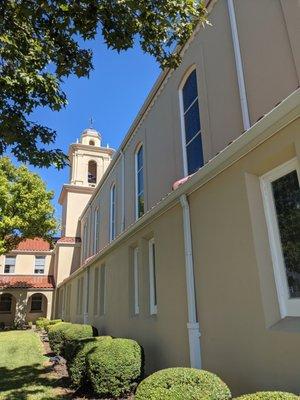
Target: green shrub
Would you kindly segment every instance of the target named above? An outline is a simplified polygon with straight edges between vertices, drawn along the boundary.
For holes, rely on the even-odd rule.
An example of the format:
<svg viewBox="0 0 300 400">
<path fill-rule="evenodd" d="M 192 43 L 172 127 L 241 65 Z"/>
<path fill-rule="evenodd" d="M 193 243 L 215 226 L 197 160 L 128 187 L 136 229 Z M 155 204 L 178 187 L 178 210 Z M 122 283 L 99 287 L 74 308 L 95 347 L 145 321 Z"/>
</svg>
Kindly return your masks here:
<svg viewBox="0 0 300 400">
<path fill-rule="evenodd" d="M 68 352 L 72 355 L 69 360 L 67 364 L 70 378 L 71 378 L 72 384 L 73 387 L 78 388 L 84 383 L 87 384 L 87 355 L 92 353 L 97 346 L 99 341 L 106 340 L 113 340 L 110 336 L 102 336 L 98 337 L 94 337 L 82 339 L 75 340 L 72 342 L 70 342 Z"/>
<path fill-rule="evenodd" d="M 36 323 L 36 328 L 40 330 L 45 329 L 48 324 L 49 324 L 50 320 L 47 318 L 43 317 L 40 317 L 36 320 L 35 325 Z"/>
<path fill-rule="evenodd" d="M 225 383 L 218 377 L 212 373 L 206 371 L 189 368 L 170 368 L 156 372 L 148 377 L 140 383 L 136 391 L 135 400 L 196 400 L 200 399 L 211 400 L 225 400 L 231 398 L 231 394 L 229 389 Z"/>
<path fill-rule="evenodd" d="M 48 332 L 51 326 L 52 326 L 58 323 L 63 322 L 61 319 L 58 319 L 54 320 L 50 320 L 44 327 L 44 329 Z"/>
<path fill-rule="evenodd" d="M 64 333 L 69 327 L 69 326 L 73 324 L 66 322 L 62 322 L 56 324 L 49 327 L 48 333 L 49 343 L 51 348 L 53 352 L 59 355 L 61 355 L 64 344 Z"/>
<path fill-rule="evenodd" d="M 267 391 L 263 392 L 259 392 L 251 394 L 247 394 L 239 397 L 234 400 L 285 400 L 299 400 L 300 398 L 300 397 L 294 394 L 285 392 L 271 391 Z"/>
<path fill-rule="evenodd" d="M 94 391 L 97 395 L 105 397 L 113 397 L 117 398 L 124 394 L 129 393 L 134 389 L 140 377 L 142 368 L 142 358 L 141 349 L 137 342 L 129 339 L 114 339 L 101 341 L 87 356 L 87 372 Z"/>
<path fill-rule="evenodd" d="M 93 327 L 90 325 L 79 324 L 75 324 L 63 322 L 59 322 L 49 327 L 48 334 L 50 345 L 52 350 L 57 354 L 63 356 L 68 360 L 72 357 L 73 353 L 71 342 L 77 339 L 89 338 L 93 336 Z"/>
</svg>

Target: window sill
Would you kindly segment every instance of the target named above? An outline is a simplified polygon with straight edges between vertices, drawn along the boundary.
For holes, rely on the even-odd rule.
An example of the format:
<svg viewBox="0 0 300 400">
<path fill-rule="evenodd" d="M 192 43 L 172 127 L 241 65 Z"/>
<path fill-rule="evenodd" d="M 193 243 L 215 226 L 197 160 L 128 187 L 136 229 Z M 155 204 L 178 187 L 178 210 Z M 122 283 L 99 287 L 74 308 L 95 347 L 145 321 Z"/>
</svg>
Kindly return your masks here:
<svg viewBox="0 0 300 400">
<path fill-rule="evenodd" d="M 286 317 L 280 320 L 270 327 L 269 329 L 273 331 L 281 331 L 293 333 L 299 333 L 300 331 L 300 316 L 298 317 Z"/>
</svg>

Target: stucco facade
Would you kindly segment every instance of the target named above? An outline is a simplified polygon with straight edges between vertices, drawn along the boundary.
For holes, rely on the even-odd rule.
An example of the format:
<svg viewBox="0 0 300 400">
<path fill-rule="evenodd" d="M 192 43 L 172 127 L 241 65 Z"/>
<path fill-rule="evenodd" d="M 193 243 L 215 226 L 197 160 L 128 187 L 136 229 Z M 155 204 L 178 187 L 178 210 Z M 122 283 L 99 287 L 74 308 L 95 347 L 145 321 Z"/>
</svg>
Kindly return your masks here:
<svg viewBox="0 0 300 400">
<path fill-rule="evenodd" d="M 300 143 L 300 59 L 299 54 L 300 28 L 300 1 L 268 0 L 215 0 L 208 2 L 210 26 L 197 28 L 193 36 L 182 49 L 182 64 L 174 71 L 163 71 L 117 151 L 101 147 L 101 137 L 94 131 L 84 131 L 80 143 L 70 145 L 70 182 L 63 187 L 60 200 L 63 210 L 63 231 L 52 253 L 53 274 L 56 286 L 52 315 L 68 321 L 92 324 L 102 334 L 136 339 L 144 348 L 146 373 L 169 366 L 191 366 L 215 372 L 229 384 L 234 394 L 271 389 L 299 392 L 300 297 L 297 291 L 299 267 L 296 260 L 293 282 L 287 278 L 288 268 L 284 264 L 283 251 L 272 193 L 266 193 L 272 186 L 271 176 L 280 171 L 279 178 L 293 175 L 294 214 L 298 216 Z M 201 137 L 202 161 L 194 173 L 188 174 L 188 123 L 196 125 L 195 138 Z M 300 227 L 296 218 L 293 244 L 297 249 Z M 293 298 L 287 298 L 286 294 L 289 284 L 297 289 Z M 192 102 L 188 103 L 189 92 L 183 92 L 194 81 Z M 97 178 L 89 183 L 90 171 L 97 171 Z M 96 162 L 97 169 L 89 170 L 90 161 Z M 188 120 L 192 108 L 194 117 Z"/>
</svg>

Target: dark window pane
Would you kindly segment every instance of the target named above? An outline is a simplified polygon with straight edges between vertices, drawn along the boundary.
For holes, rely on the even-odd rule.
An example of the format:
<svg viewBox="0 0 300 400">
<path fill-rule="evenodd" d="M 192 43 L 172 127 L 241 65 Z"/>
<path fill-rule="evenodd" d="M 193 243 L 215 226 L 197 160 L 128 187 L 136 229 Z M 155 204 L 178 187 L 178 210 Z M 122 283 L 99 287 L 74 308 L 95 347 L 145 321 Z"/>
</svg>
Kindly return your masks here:
<svg viewBox="0 0 300 400">
<path fill-rule="evenodd" d="M 293 298 L 300 298 L 300 192 L 298 179 L 296 170 L 272 182 L 272 186 L 279 228 L 285 265 L 290 297 Z"/>
<path fill-rule="evenodd" d="M 34 295 L 32 296 L 31 307 L 31 311 L 42 311 L 42 296 L 40 295 Z"/>
<path fill-rule="evenodd" d="M 183 100 L 184 111 L 186 110 L 195 99 L 197 96 L 197 85 L 196 70 L 194 70 L 189 76 L 182 90 Z"/>
<path fill-rule="evenodd" d="M 5 313 L 10 313 L 11 311 L 12 300 L 12 296 L 8 294 L 3 294 L 0 298 L 0 312 Z"/>
<path fill-rule="evenodd" d="M 187 147 L 187 154 L 188 170 L 188 174 L 191 174 L 195 172 L 202 166 L 203 166 L 203 158 L 202 143 L 201 134 L 199 134 Z"/>
<path fill-rule="evenodd" d="M 153 276 L 154 294 L 154 304 L 156 307 L 157 303 L 157 297 L 156 280 L 156 266 L 155 249 L 155 244 L 152 244 L 152 248 L 153 262 Z"/>
<path fill-rule="evenodd" d="M 144 213 L 144 198 L 143 194 L 138 197 L 138 217 L 141 217 Z"/>
<path fill-rule="evenodd" d="M 185 119 L 185 129 L 186 143 L 188 143 L 200 130 L 200 122 L 199 111 L 198 102 L 197 100 L 185 115 L 184 117 Z"/>
<path fill-rule="evenodd" d="M 143 167 L 143 147 L 141 146 L 137 153 L 137 170 L 138 170 Z"/>
<path fill-rule="evenodd" d="M 138 184 L 137 192 L 138 194 L 142 192 L 144 188 L 143 175 L 143 170 L 141 170 L 138 174 L 137 178 Z"/>
</svg>

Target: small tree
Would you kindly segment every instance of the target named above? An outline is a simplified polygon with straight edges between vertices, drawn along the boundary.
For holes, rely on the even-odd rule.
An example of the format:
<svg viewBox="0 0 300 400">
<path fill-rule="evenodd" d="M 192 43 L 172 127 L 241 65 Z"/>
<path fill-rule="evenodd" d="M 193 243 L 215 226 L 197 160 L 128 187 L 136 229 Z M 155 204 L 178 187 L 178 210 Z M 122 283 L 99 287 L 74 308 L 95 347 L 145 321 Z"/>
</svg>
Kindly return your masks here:
<svg viewBox="0 0 300 400">
<path fill-rule="evenodd" d="M 61 150 L 47 148 L 55 141 L 56 133 L 52 129 L 36 123 L 29 116 L 36 107 L 48 107 L 56 112 L 67 104 L 66 96 L 61 89 L 61 84 L 64 78 L 71 74 L 81 77 L 88 76 L 92 68 L 92 51 L 82 46 L 83 40 L 95 39 L 99 33 L 109 48 L 119 51 L 129 49 L 138 41 L 143 51 L 153 55 L 163 68 L 177 66 L 180 60 L 179 54 L 173 51 L 177 45 L 182 45 L 190 36 L 197 24 L 206 22 L 205 2 L 201 0 L 45 0 L 0 0 L 0 156 L 8 148 L 19 160 L 40 167 L 54 165 L 60 168 L 66 164 L 67 158 Z"/>
<path fill-rule="evenodd" d="M 5 157 L 0 159 L 0 254 L 4 254 L 15 248 L 22 240 L 28 238 L 41 237 L 47 240 L 51 240 L 56 230 L 56 222 L 54 218 L 54 209 L 51 203 L 53 197 L 53 193 L 46 190 L 45 184 L 39 176 L 31 172 L 24 166 L 17 167 L 13 165 L 9 159 Z"/>
</svg>

